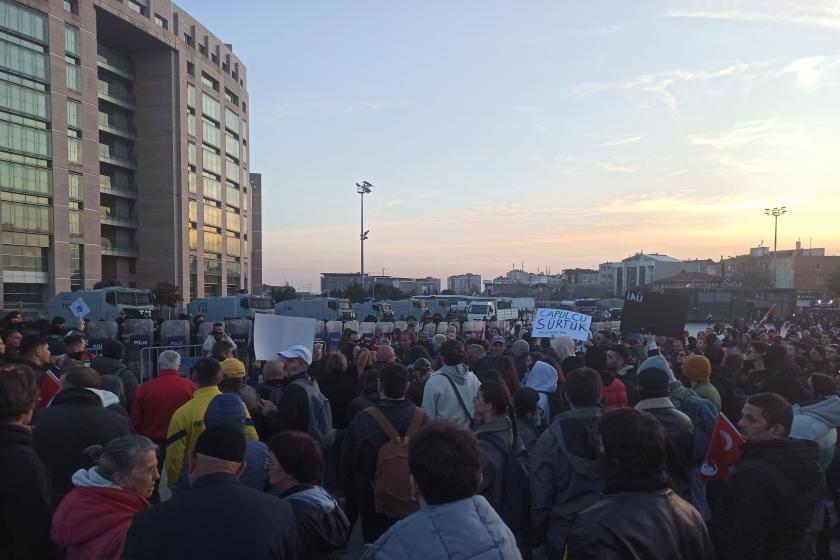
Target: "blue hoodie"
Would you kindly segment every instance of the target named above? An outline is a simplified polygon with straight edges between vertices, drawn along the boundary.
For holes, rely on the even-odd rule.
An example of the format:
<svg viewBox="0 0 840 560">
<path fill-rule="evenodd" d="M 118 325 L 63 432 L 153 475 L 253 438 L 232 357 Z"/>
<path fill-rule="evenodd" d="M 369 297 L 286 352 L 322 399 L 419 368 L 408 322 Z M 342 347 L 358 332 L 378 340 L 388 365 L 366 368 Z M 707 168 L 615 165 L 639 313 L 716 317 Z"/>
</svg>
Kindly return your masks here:
<svg viewBox="0 0 840 560">
<path fill-rule="evenodd" d="M 808 405 L 793 405 L 794 416 L 790 434 L 790 438 L 813 441 L 818 444 L 820 464 L 825 470 L 834 458 L 837 435 L 836 429 L 840 424 L 840 397 L 833 395 Z"/>
<path fill-rule="evenodd" d="M 533 366 L 525 381 L 524 385 L 538 391 L 540 395 L 538 405 L 544 414 L 544 422 L 546 426 L 551 422 L 549 401 L 546 393 L 552 393 L 556 392 L 558 384 L 558 375 L 556 369 L 546 362 L 538 361 Z"/>
</svg>

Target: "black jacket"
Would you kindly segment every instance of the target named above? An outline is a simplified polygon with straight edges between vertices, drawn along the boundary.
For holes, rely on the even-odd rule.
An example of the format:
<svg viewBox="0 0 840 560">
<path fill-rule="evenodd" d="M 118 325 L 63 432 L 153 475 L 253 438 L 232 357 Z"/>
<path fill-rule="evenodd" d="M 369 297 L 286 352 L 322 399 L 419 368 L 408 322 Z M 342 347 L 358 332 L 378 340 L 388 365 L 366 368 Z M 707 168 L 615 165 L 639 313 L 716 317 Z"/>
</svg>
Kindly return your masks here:
<svg viewBox="0 0 840 560">
<path fill-rule="evenodd" d="M 0 558 L 7 560 L 41 560 L 55 557 L 50 535 L 52 513 L 49 488 L 49 473 L 32 448 L 32 437 L 29 431 L 23 428 L 6 424 L 0 424 Z"/>
<path fill-rule="evenodd" d="M 355 398 L 348 407 L 346 415 L 348 422 L 348 427 L 357 414 L 363 410 L 380 402 L 380 397 L 378 389 L 378 383 L 373 383 L 363 387 L 361 396 Z"/>
<path fill-rule="evenodd" d="M 294 514 L 288 502 L 271 495 L 243 486 L 231 474 L 217 473 L 204 476 L 193 482 L 189 489 L 158 505 L 136 514 L 127 534 L 124 556 L 127 560 L 150 559 L 157 560 L 195 558 L 206 560 L 227 560 L 238 558 L 253 560 L 283 560 L 296 558 L 297 534 Z"/>
<path fill-rule="evenodd" d="M 97 356 L 91 364 L 91 367 L 101 375 L 117 375 L 123 382 L 125 392 L 126 406 L 129 411 L 133 402 L 134 395 L 139 385 L 138 378 L 130 369 L 126 367 L 123 361 L 101 356 Z"/>
<path fill-rule="evenodd" d="M 712 366 L 709 381 L 717 390 L 721 398 L 721 410 L 733 424 L 737 424 L 741 417 L 741 410 L 745 401 L 745 397 L 735 386 L 734 374 L 729 367 L 722 365 Z"/>
<path fill-rule="evenodd" d="M 328 560 L 338 558 L 339 551 L 344 549 L 350 537 L 350 522 L 334 500 L 322 489 L 308 485 L 298 485 L 280 494 L 292 507 L 297 523 L 297 559 Z"/>
<path fill-rule="evenodd" d="M 704 521 L 699 513 L 688 503 L 668 488 L 667 475 L 645 480 L 633 480 L 610 476 L 604 490 L 605 498 L 576 516 L 568 542 L 568 560 L 696 560 L 713 560 L 715 555 Z"/>
<path fill-rule="evenodd" d="M 757 385 L 755 393 L 768 392 L 776 393 L 782 396 L 792 404 L 798 404 L 808 399 L 810 395 L 808 389 L 803 385 L 802 370 L 796 364 L 788 360 L 784 361 L 767 368 L 763 380 Z"/>
<path fill-rule="evenodd" d="M 51 473 L 53 506 L 57 506 L 63 497 L 73 488 L 71 478 L 76 470 L 94 466 L 93 462 L 82 453 L 84 449 L 93 445 L 104 445 L 116 437 L 131 435 L 133 431 L 128 418 L 124 415 L 103 407 L 100 397 L 91 390 L 82 388 L 67 388 L 56 395 L 49 407 L 37 410 L 33 419 L 34 433 L 34 449 Z"/>
<path fill-rule="evenodd" d="M 306 372 L 289 377 L 283 378 L 277 386 L 283 389 L 278 403 L 276 403 L 278 411 L 265 419 L 265 426 L 271 434 L 286 430 L 308 432 L 309 422 L 309 398 L 306 390 L 293 382 L 308 376 Z"/>
<path fill-rule="evenodd" d="M 694 445 L 694 427 L 690 418 L 672 406 L 668 408 L 644 408 L 644 412 L 650 413 L 660 421 L 666 433 L 667 443 L 666 470 L 672 482 L 672 487 L 680 497 L 686 500 L 691 500 L 691 470 L 700 465 L 695 458 Z M 670 403 L 670 398 L 665 400 Z"/>
<path fill-rule="evenodd" d="M 329 400 L 333 421 L 334 428 L 339 429 L 346 428 L 349 424 L 347 417 L 347 410 L 351 402 L 357 395 L 357 381 L 345 372 L 322 372 L 316 379 L 323 395 Z"/>
<path fill-rule="evenodd" d="M 743 444 L 744 455 L 734 468 L 725 482 L 712 517 L 712 533 L 720 560 L 780 559 L 795 560 L 810 558 L 806 554 L 805 532 L 823 495 L 824 478 L 818 462 L 818 449 L 816 443 L 800 440 L 772 440 L 763 442 Z"/>
</svg>

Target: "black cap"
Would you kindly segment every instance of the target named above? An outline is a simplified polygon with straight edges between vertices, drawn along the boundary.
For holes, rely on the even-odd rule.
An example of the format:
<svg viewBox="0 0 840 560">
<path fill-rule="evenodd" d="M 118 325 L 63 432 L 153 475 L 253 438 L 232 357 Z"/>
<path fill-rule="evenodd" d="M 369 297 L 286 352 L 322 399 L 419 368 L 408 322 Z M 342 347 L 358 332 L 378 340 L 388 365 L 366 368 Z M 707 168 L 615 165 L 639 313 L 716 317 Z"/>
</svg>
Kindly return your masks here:
<svg viewBox="0 0 840 560">
<path fill-rule="evenodd" d="M 241 429 L 228 425 L 221 424 L 207 427 L 198 438 L 195 448 L 195 453 L 231 462 L 243 462 L 245 457 L 246 444 L 244 436 Z"/>
</svg>

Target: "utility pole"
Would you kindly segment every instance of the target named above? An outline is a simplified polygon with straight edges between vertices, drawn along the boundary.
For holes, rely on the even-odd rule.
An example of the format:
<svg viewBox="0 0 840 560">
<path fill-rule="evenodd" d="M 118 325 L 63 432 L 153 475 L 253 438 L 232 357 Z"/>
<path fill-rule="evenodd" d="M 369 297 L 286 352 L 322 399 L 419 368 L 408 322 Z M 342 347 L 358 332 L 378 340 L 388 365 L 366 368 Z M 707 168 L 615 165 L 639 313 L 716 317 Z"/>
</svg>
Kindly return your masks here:
<svg viewBox="0 0 840 560">
<path fill-rule="evenodd" d="M 364 181 L 360 183 L 356 183 L 356 192 L 360 195 L 361 205 L 360 246 L 360 284 L 364 293 L 365 282 L 364 269 L 364 243 L 368 236 L 369 230 L 364 230 L 364 195 L 372 192 L 373 185 L 367 181 Z"/>
<path fill-rule="evenodd" d="M 774 234 L 773 271 L 773 287 L 775 288 L 776 284 L 777 262 L 777 254 L 778 220 L 779 217 L 787 213 L 786 206 L 781 207 L 767 208 L 765 210 L 765 215 L 774 217 Z"/>
</svg>

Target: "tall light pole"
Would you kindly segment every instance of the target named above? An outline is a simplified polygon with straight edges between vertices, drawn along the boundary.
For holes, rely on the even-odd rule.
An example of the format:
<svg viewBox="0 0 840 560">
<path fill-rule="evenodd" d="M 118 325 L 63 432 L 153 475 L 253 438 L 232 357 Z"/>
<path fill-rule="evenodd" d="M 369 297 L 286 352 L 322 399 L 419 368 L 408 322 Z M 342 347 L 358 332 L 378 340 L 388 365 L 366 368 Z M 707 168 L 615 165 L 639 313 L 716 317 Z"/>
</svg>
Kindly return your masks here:
<svg viewBox="0 0 840 560">
<path fill-rule="evenodd" d="M 774 217 L 774 243 L 773 262 L 774 266 L 773 275 L 773 287 L 776 287 L 776 277 L 777 269 L 776 265 L 777 261 L 777 254 L 776 256 L 777 248 L 778 224 L 778 217 L 787 213 L 786 206 L 781 207 L 767 208 L 765 210 L 765 215 Z"/>
<path fill-rule="evenodd" d="M 360 282 L 363 292 L 365 283 L 364 280 L 364 243 L 368 236 L 369 230 L 364 230 L 364 195 L 372 192 L 373 185 L 367 181 L 364 181 L 360 183 L 356 183 L 356 192 L 360 195 L 361 205 L 360 245 L 361 243 L 360 252 Z"/>
</svg>

